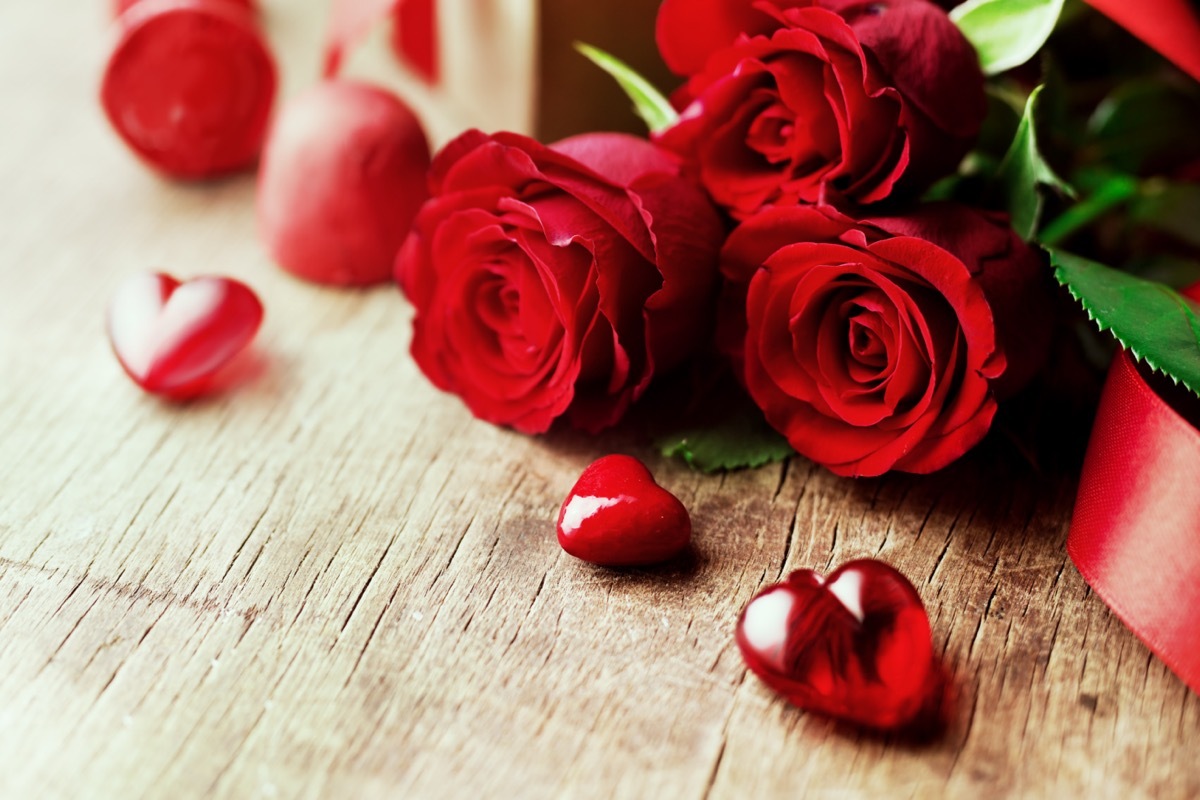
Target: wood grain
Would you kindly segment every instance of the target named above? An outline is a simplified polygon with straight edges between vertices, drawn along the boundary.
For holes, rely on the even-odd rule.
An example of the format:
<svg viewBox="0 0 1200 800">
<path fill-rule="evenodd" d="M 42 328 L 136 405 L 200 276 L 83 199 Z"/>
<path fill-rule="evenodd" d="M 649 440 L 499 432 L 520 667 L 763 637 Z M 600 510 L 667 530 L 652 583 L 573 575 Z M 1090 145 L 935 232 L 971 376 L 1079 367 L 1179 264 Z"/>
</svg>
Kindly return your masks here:
<svg viewBox="0 0 1200 800">
<path fill-rule="evenodd" d="M 652 456 L 629 431 L 594 440 L 566 432 L 535 440 L 483 424 L 426 383 L 406 354 L 411 311 L 393 289 L 340 293 L 296 282 L 271 266 L 254 237 L 252 177 L 193 187 L 163 183 L 136 164 L 108 131 L 93 97 L 106 42 L 100 2 L 71 10 L 11 1 L 0 8 L 0 212 L 0 488 L 0 796 L 7 798 L 266 797 L 965 797 L 992 796 L 1193 797 L 1200 794 L 1200 702 L 1091 595 L 1063 551 L 1075 480 L 1073 468 L 1032 470 L 999 437 L 939 476 L 843 481 L 803 461 L 722 476 L 703 476 Z M 737 613 L 756 590 L 796 567 L 824 568 L 861 555 L 885 558 L 911 577 L 925 600 L 947 677 L 944 725 L 921 737 L 870 735 L 787 706 L 745 671 L 731 639 Z M 268 319 L 242 381 L 222 396 L 177 407 L 143 396 L 122 375 L 102 335 L 103 304 L 127 273 L 156 266 L 185 275 L 216 271 L 244 278 L 263 295 Z M 611 450 L 639 453 L 692 511 L 696 534 L 693 555 L 661 570 L 609 571 L 574 562 L 555 545 L 552 521 L 563 496 L 586 463 Z M 271 2 L 265 20 L 293 91 L 315 76 L 321 8 Z"/>
</svg>

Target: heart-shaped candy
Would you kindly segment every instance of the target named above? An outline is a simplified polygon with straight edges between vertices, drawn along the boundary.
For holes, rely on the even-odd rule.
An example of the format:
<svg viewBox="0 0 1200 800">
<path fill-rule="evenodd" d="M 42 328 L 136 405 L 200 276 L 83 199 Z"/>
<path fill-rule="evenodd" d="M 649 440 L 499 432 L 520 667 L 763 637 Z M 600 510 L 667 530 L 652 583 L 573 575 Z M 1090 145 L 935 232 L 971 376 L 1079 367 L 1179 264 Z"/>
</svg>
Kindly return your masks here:
<svg viewBox="0 0 1200 800">
<path fill-rule="evenodd" d="M 606 566 L 646 565 L 665 561 L 682 551 L 690 542 L 691 524 L 687 510 L 677 498 L 657 484 L 649 470 L 636 458 L 623 455 L 609 455 L 594 462 L 585 469 L 562 505 L 557 520 L 557 539 L 566 552 L 585 561 Z"/>
<path fill-rule="evenodd" d="M 233 279 L 215 276 L 200 277 L 181 283 L 167 274 L 146 272 L 133 275 L 119 286 L 108 306 L 107 330 L 114 351 L 128 375 L 146 391 L 175 398 L 192 396 L 206 390 L 211 377 L 252 341 L 262 320 L 263 308 L 255 293 L 245 285 Z"/>
<path fill-rule="evenodd" d="M 930 626 L 922 601 L 911 583 L 890 565 L 872 559 L 850 561 L 824 578 L 812 570 L 793 571 L 784 582 L 766 588 L 749 602 L 738 621 L 736 640 L 748 667 L 765 683 L 797 706 L 875 728 L 896 728 L 908 722 L 921 710 L 935 685 Z"/>
</svg>

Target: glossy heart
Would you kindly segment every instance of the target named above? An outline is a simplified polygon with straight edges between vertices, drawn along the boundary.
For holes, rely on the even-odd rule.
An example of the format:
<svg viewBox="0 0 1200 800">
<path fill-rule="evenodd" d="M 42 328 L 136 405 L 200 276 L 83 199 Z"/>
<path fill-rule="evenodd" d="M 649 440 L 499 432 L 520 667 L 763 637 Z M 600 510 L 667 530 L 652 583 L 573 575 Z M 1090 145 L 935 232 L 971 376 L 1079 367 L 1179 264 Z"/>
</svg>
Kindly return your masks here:
<svg viewBox="0 0 1200 800">
<path fill-rule="evenodd" d="M 652 564 L 667 560 L 682 551 L 690 542 L 691 524 L 687 510 L 676 497 L 658 485 L 648 469 L 636 458 L 623 455 L 610 455 L 595 461 L 585 469 L 561 507 L 557 523 L 558 541 L 566 552 L 585 561 L 606 566 L 627 566 Z"/>
<path fill-rule="evenodd" d="M 205 276 L 181 283 L 167 274 L 146 272 L 132 276 L 119 286 L 108 307 L 107 330 L 114 351 L 125 370 L 136 383 L 148 392 L 179 398 L 195 395 L 207 388 L 212 377 L 252 340 L 262 320 L 263 308 L 255 293 L 242 283 L 225 277 Z"/>
<path fill-rule="evenodd" d="M 784 582 L 768 587 L 753 598 L 740 617 L 735 638 L 749 668 L 766 684 L 800 707 L 876 728 L 895 728 L 911 720 L 923 706 L 935 684 L 929 621 L 922 602 L 912 584 L 894 568 L 880 561 L 867 559 L 848 562 L 824 578 L 812 570 L 793 571 Z"/>
</svg>

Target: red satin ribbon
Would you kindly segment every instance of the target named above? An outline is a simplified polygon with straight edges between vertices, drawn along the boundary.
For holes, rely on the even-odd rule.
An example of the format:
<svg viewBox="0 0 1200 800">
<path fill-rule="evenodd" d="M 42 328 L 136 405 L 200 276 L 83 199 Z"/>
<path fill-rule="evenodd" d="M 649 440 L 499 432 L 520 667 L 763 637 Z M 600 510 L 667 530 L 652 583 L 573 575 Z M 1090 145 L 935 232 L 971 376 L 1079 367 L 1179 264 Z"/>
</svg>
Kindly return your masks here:
<svg viewBox="0 0 1200 800">
<path fill-rule="evenodd" d="M 1200 13 L 1186 0 L 1087 0 L 1087 2 L 1149 45 L 1194 78 L 1200 81 Z"/>
<path fill-rule="evenodd" d="M 1160 659 L 1195 692 L 1200 693 L 1200 433 L 1149 386 L 1124 350 L 1114 359 L 1101 399 L 1084 464 L 1068 542 L 1068 552 L 1089 585 Z"/>
<path fill-rule="evenodd" d="M 334 0 L 326 38 L 324 73 L 326 77 L 331 77 L 339 71 L 345 51 L 374 25 L 389 16 L 394 16 L 396 27 L 392 40 L 394 49 L 416 72 L 431 84 L 437 83 L 439 76 L 436 0 Z"/>
</svg>

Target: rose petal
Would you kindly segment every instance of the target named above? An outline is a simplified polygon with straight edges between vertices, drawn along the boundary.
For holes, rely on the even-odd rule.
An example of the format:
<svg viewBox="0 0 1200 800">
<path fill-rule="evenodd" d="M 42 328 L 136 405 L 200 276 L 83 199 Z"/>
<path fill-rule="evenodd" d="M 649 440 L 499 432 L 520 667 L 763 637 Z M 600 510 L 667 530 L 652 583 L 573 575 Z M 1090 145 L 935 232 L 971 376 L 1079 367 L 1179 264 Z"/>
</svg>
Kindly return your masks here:
<svg viewBox="0 0 1200 800">
<path fill-rule="evenodd" d="M 753 3 L 746 0 L 664 0 L 660 7 L 656 21 L 656 41 L 664 61 L 676 74 L 689 75 L 700 71 L 711 54 L 730 44 L 740 35 L 752 35 L 768 31 L 779 24 L 773 15 L 760 7 L 774 4 L 785 6 L 809 6 L 813 0 L 776 0 L 772 3 Z"/>
<path fill-rule="evenodd" d="M 872 52 L 899 91 L 939 128 L 956 137 L 973 138 L 978 134 L 986 111 L 983 78 L 974 49 L 944 11 L 923 0 L 883 0 L 867 4 L 857 0 L 822 0 L 823 5 L 844 15 L 863 47 Z"/>
<path fill-rule="evenodd" d="M 700 191 L 680 176 L 679 160 L 642 141 L 619 135 L 585 135 L 550 149 L 527 137 L 506 133 L 489 136 L 468 130 L 435 157 L 429 178 L 433 196 L 423 207 L 395 264 L 397 279 L 416 307 L 412 351 L 419 366 L 438 385 L 460 395 L 477 417 L 528 432 L 541 432 L 565 414 L 573 424 L 593 431 L 615 423 L 649 383 L 659 365 L 681 358 L 696 347 L 696 309 L 710 304 L 717 246 L 723 233 L 719 219 Z"/>
<path fill-rule="evenodd" d="M 677 156 L 651 143 L 644 138 L 628 134 L 599 132 L 581 134 L 563 139 L 551 145 L 549 149 L 573 159 L 614 184 L 629 186 L 640 178 L 652 173 L 664 173 L 674 176 L 680 174 L 681 166 Z"/>
</svg>

